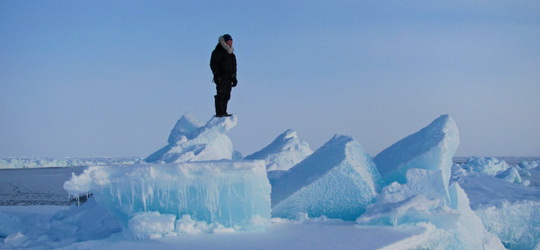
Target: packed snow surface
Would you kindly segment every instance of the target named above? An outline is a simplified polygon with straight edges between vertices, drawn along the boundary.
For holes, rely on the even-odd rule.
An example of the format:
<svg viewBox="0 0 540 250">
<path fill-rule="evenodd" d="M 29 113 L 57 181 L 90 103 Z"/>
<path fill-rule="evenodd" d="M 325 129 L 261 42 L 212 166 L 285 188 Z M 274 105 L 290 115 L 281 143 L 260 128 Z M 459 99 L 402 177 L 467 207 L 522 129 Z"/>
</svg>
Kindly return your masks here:
<svg viewBox="0 0 540 250">
<path fill-rule="evenodd" d="M 15 249 L 20 248 L 43 249 L 57 248 L 68 249 L 194 249 L 309 249 L 410 249 L 417 245 L 417 241 L 426 239 L 428 233 L 424 227 L 419 226 L 399 228 L 379 226 L 360 226 L 352 222 L 322 218 L 309 219 L 304 217 L 294 220 L 276 218 L 268 220 L 264 230 L 236 232 L 232 229 L 195 221 L 187 217 L 178 218 L 171 226 L 171 217 L 162 217 L 154 213 L 146 213 L 135 218 L 130 229 L 123 229 L 114 223 L 114 218 L 91 200 L 80 207 L 50 207 L 46 206 L 24 207 L 0 207 L 0 231 L 9 225 L 11 231 L 2 244 L 0 238 L 0 249 Z M 2 215 L 9 219 L 2 221 Z M 105 221 L 109 224 L 99 225 Z"/>
</svg>

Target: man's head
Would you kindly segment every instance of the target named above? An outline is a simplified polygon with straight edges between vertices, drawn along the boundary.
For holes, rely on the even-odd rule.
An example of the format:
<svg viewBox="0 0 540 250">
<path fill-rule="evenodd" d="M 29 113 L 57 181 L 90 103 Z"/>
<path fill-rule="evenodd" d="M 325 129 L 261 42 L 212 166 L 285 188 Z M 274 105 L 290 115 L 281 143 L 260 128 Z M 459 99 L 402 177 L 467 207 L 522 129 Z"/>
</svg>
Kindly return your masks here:
<svg viewBox="0 0 540 250">
<path fill-rule="evenodd" d="M 223 34 L 224 41 L 225 41 L 227 45 L 232 46 L 233 40 L 231 36 L 232 35 L 226 34 L 224 36 Z"/>
</svg>

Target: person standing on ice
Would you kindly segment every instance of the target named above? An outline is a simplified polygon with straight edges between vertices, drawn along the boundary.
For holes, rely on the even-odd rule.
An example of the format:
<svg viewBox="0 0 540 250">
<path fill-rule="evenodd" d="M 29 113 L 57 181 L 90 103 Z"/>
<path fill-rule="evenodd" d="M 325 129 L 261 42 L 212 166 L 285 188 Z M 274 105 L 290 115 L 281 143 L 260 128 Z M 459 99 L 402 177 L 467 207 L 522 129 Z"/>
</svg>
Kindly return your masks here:
<svg viewBox="0 0 540 250">
<path fill-rule="evenodd" d="M 233 46 L 233 38 L 228 34 L 219 37 L 219 41 L 212 53 L 210 62 L 210 66 L 213 74 L 213 81 L 216 85 L 217 94 L 215 96 L 215 107 L 216 117 L 226 117 L 231 115 L 227 113 L 227 105 L 230 98 L 232 87 L 235 87 L 238 83 L 236 75 L 237 68 L 236 59 Z"/>
</svg>

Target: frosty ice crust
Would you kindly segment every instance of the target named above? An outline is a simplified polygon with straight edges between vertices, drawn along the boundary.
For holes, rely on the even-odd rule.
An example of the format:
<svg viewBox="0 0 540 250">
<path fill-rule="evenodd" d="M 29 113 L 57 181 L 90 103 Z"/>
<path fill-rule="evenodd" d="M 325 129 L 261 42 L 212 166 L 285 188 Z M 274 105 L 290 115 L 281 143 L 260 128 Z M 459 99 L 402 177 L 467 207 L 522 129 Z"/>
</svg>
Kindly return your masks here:
<svg viewBox="0 0 540 250">
<path fill-rule="evenodd" d="M 537 186 L 529 187 L 523 183 L 516 185 L 505 179 L 494 178 L 490 175 L 474 172 L 467 172 L 456 164 L 453 178 L 467 191 L 467 195 L 471 202 L 471 207 L 482 220 L 487 230 L 497 235 L 504 243 L 507 248 L 518 249 L 536 249 L 540 238 L 540 230 L 538 230 L 540 222 L 540 198 L 538 195 L 539 188 Z M 475 162 L 484 162 L 471 159 L 467 168 L 470 169 L 470 163 Z M 486 162 L 499 162 L 499 160 L 489 160 Z M 513 166 L 506 171 L 513 169 Z M 520 166 L 525 165 L 520 163 Z"/>
<path fill-rule="evenodd" d="M 201 122 L 192 115 L 190 113 L 186 113 L 179 119 L 171 131 L 171 132 L 168 138 L 168 143 L 170 144 L 174 144 L 178 141 L 180 141 L 182 136 L 188 136 L 188 134 L 205 125 Z"/>
<path fill-rule="evenodd" d="M 220 118 L 215 117 L 211 119 L 202 127 L 197 127 L 201 124 L 194 118 L 188 114 L 182 117 L 177 123 L 173 129 L 168 139 L 169 144 L 147 157 L 145 161 L 151 163 L 158 163 L 189 162 L 226 159 L 231 160 L 233 155 L 233 145 L 230 139 L 225 133 L 227 132 L 237 124 L 237 117 L 235 116 Z"/>
<path fill-rule="evenodd" d="M 295 166 L 286 173 L 273 185 L 272 196 L 272 214 L 277 217 L 294 218 L 300 213 L 306 213 L 311 217 L 326 216 L 330 218 L 337 218 L 345 220 L 355 220 L 364 210 L 366 205 L 372 203 L 374 198 L 383 185 L 382 180 L 371 158 L 359 143 L 349 136 L 336 135 L 332 139 L 303 161 Z"/>
<path fill-rule="evenodd" d="M 241 162 L 223 161 L 210 161 L 206 162 L 167 164 L 147 164 L 111 167 L 91 167 L 78 176 L 74 176 L 64 184 L 64 189 L 75 196 L 88 192 L 93 192 L 96 201 L 114 213 L 123 225 L 127 225 L 129 219 L 141 212 L 157 212 L 163 214 L 170 214 L 180 218 L 184 215 L 190 215 L 194 220 L 220 224 L 226 227 L 231 227 L 240 229 L 252 229 L 257 226 L 252 223 L 255 218 L 270 219 L 270 185 L 267 178 L 264 161 L 245 161 Z"/>
<path fill-rule="evenodd" d="M 404 138 L 375 156 L 373 160 L 387 185 L 395 181 L 402 184 L 406 182 L 406 173 L 408 169 L 417 168 L 431 170 L 441 170 L 444 183 L 449 184 L 451 172 L 452 158 L 456 151 L 459 144 L 459 132 L 457 126 L 452 118 L 448 115 L 442 115 L 426 127 L 415 133 Z"/>
<path fill-rule="evenodd" d="M 440 249 L 505 249 L 496 236 L 486 230 L 481 219 L 471 209 L 467 195 L 457 182 L 450 184 L 452 159 L 459 143 L 459 134 L 456 124 L 450 116 L 442 115 L 425 128 L 399 141 L 383 151 L 375 157 L 374 161 L 387 184 L 380 192 L 375 202 L 367 207 L 365 212 L 357 220 L 358 224 L 369 225 L 410 225 L 422 225 L 427 229 L 426 237 L 414 247 L 417 248 Z"/>
<path fill-rule="evenodd" d="M 410 169 L 406 176 L 410 178 L 406 184 L 400 184 L 396 182 L 384 188 L 376 203 L 368 207 L 367 211 L 357 219 L 358 224 L 367 225 L 420 226 L 424 227 L 426 231 L 424 235 L 415 239 L 414 248 L 419 249 L 505 249 L 501 242 L 494 234 L 487 231 L 482 221 L 470 207 L 467 195 L 458 183 L 453 183 L 448 187 L 451 200 L 450 205 L 446 205 L 441 196 L 428 190 L 430 182 L 440 182 L 440 178 L 435 171 L 419 169 Z"/>
<path fill-rule="evenodd" d="M 246 160 L 264 159 L 266 162 L 267 171 L 286 171 L 302 161 L 308 156 L 312 154 L 313 152 L 308 143 L 298 138 L 297 132 L 291 129 L 288 129 L 277 137 L 274 141 L 264 148 L 252 154 L 245 157 Z"/>
</svg>

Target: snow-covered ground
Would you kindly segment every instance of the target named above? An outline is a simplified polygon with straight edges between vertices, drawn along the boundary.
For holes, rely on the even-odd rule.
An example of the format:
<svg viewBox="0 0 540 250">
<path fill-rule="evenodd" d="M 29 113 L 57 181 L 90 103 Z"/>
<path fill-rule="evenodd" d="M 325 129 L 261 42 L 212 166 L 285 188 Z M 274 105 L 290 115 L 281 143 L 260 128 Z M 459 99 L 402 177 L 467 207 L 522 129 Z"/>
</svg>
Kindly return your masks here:
<svg viewBox="0 0 540 250">
<path fill-rule="evenodd" d="M 54 248 L 79 249 L 406 249 L 540 249 L 540 158 L 452 157 L 460 141 L 457 126 L 449 116 L 443 115 L 426 127 L 396 143 L 373 158 L 363 151 L 362 146 L 352 137 L 337 135 L 315 152 L 291 130 L 287 130 L 266 147 L 244 160 L 239 159 L 225 133 L 236 125 L 237 117 L 214 119 L 205 124 L 190 116 L 182 117 L 172 130 L 165 147 L 148 156 L 145 163 L 136 158 L 99 159 L 94 162 L 90 159 L 80 160 L 83 164 L 66 167 L 65 158 L 8 159 L 12 164 L 0 170 L 0 249 L 23 248 L 43 249 Z M 85 197 L 89 192 L 94 195 L 80 206 L 68 205 L 74 197 Z M 61 168 L 50 168 L 52 162 L 59 162 Z"/>
<path fill-rule="evenodd" d="M 72 235 L 65 236 L 64 242 L 50 240 L 27 245 L 26 247 L 35 247 L 45 249 L 65 246 L 63 249 L 162 249 L 206 249 L 380 249 L 386 247 L 390 249 L 399 249 L 399 247 L 392 247 L 392 244 L 398 246 L 414 246 L 413 242 L 427 238 L 425 228 L 417 227 L 396 228 L 380 226 L 361 226 L 353 222 L 338 220 L 321 219 L 314 219 L 294 220 L 272 219 L 264 230 L 248 232 L 238 232 L 218 231 L 198 233 L 194 231 L 191 235 L 179 235 L 141 240 L 134 240 L 131 235 L 120 232 L 104 239 L 75 242 Z M 54 214 L 69 208 L 58 206 L 26 206 L 22 207 L 0 206 L 0 214 L 8 215 L 19 219 L 19 229 L 28 225 L 35 228 L 24 232 L 28 235 L 39 234 L 39 228 L 49 228 L 50 221 Z M 24 246 L 25 239 L 10 239 L 14 244 L 4 244 L 0 249 L 8 249 L 12 246 Z"/>
</svg>

